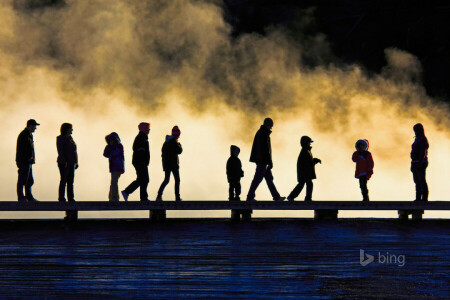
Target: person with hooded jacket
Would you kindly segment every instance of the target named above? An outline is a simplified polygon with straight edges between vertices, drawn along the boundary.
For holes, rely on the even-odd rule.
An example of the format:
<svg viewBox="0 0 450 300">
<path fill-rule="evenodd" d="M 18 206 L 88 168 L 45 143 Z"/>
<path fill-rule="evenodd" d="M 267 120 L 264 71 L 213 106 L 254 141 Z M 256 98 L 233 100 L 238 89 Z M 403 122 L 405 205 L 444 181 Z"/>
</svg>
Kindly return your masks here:
<svg viewBox="0 0 450 300">
<path fill-rule="evenodd" d="M 149 201 L 148 198 L 147 188 L 149 181 L 149 177 L 148 168 L 150 161 L 150 154 L 148 137 L 150 130 L 150 123 L 143 122 L 138 125 L 139 132 L 134 141 L 133 146 L 133 150 L 132 163 L 136 171 L 137 179 L 132 182 L 126 189 L 121 192 L 123 197 L 126 202 L 130 194 L 134 192 L 139 186 L 140 190 L 140 200 L 143 202 Z"/>
<path fill-rule="evenodd" d="M 111 181 L 109 195 L 109 201 L 113 201 L 115 202 L 119 201 L 118 185 L 118 181 L 121 175 L 125 172 L 124 161 L 124 150 L 120 138 L 116 132 L 112 132 L 112 133 L 106 136 L 105 138 L 107 145 L 104 150 L 103 156 L 109 159 L 109 168 L 111 175 Z"/>
<path fill-rule="evenodd" d="M 313 141 L 310 137 L 306 136 L 301 136 L 300 143 L 302 148 L 299 155 L 297 163 L 297 175 L 298 183 L 292 191 L 287 198 L 289 201 L 293 201 L 299 195 L 303 188 L 306 183 L 306 192 L 305 201 L 312 201 L 313 184 L 312 180 L 316 179 L 315 166 L 317 163 L 321 163 L 321 160 L 313 157 L 311 151 L 312 147 L 311 144 Z"/>
<path fill-rule="evenodd" d="M 369 144 L 368 140 L 361 139 L 356 142 L 355 146 L 356 150 L 352 156 L 352 161 L 356 163 L 355 178 L 358 178 L 362 195 L 363 197 L 363 201 L 369 201 L 369 191 L 367 187 L 367 183 L 370 179 L 373 174 L 374 163 L 373 158 L 371 154 L 368 150 L 369 148 Z"/>
<path fill-rule="evenodd" d="M 423 124 L 419 123 L 414 125 L 413 129 L 415 133 L 415 139 L 411 147 L 411 151 L 410 155 L 411 159 L 411 170 L 416 189 L 416 197 L 415 201 L 428 201 L 428 196 L 429 192 L 428 187 L 426 180 L 426 169 L 428 166 L 428 152 L 429 144 L 424 132 Z"/>
<path fill-rule="evenodd" d="M 270 118 L 266 118 L 260 128 L 255 135 L 251 151 L 250 162 L 254 162 L 256 166 L 255 174 L 250 187 L 247 197 L 247 201 L 255 201 L 255 193 L 257 188 L 263 179 L 265 179 L 274 201 L 283 201 L 286 197 L 281 197 L 276 188 L 273 181 L 273 177 L 271 169 L 273 168 L 271 145 L 270 136 L 273 125 L 273 120 Z"/>
<path fill-rule="evenodd" d="M 227 162 L 226 167 L 227 179 L 229 183 L 229 200 L 231 201 L 235 200 L 240 202 L 241 186 L 240 180 L 244 176 L 244 172 L 242 169 L 242 165 L 240 160 L 238 156 L 240 152 L 240 148 L 234 145 L 231 145 L 230 150 L 230 156 Z"/>
<path fill-rule="evenodd" d="M 175 193 L 176 201 L 182 201 L 180 194 L 180 186 L 179 163 L 179 154 L 181 154 L 183 150 L 181 144 L 178 142 L 181 132 L 178 126 L 174 126 L 172 129 L 172 135 L 166 135 L 166 140 L 162 147 L 162 161 L 163 169 L 165 173 L 165 177 L 158 191 L 156 201 L 162 201 L 162 197 L 164 190 L 170 179 L 170 174 L 172 173 L 174 177 L 175 181 Z"/>
</svg>

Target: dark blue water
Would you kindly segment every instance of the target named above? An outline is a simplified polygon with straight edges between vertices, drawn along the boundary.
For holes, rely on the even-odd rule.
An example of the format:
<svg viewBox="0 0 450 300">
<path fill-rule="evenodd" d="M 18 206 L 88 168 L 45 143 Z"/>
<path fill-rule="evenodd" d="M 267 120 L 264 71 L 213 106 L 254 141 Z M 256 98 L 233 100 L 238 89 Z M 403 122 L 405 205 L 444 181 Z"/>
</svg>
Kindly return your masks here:
<svg viewBox="0 0 450 300">
<path fill-rule="evenodd" d="M 233 224 L 225 220 L 170 220 L 160 225 L 141 220 L 81 221 L 70 227 L 59 221 L 0 221 L 0 298 L 21 298 L 25 297 L 48 298 L 145 298 L 160 299 L 277 298 L 283 299 L 378 298 L 389 296 L 395 298 L 448 298 L 450 286 L 450 222 L 441 220 L 426 220 L 417 223 L 388 220 L 341 220 L 334 222 L 304 220 L 255 220 L 249 223 Z M 360 263 L 360 248 L 375 257 L 373 262 L 364 267 Z"/>
</svg>

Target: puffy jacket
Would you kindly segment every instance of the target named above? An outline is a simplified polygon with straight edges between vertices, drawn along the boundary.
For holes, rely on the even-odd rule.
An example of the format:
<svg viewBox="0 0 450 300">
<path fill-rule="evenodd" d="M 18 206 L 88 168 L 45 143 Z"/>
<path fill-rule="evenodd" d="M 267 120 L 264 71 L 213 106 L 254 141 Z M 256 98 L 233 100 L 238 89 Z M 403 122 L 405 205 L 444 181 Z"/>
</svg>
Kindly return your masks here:
<svg viewBox="0 0 450 300">
<path fill-rule="evenodd" d="M 56 145 L 57 143 L 57 151 L 58 153 L 57 162 L 61 164 L 67 164 L 74 165 L 78 162 L 77 149 L 76 145 L 71 136 L 67 136 L 61 135 L 57 137 Z"/>
<path fill-rule="evenodd" d="M 178 155 L 182 153 L 182 148 L 181 144 L 177 141 L 177 139 L 170 135 L 166 135 L 166 140 L 164 143 L 162 147 L 162 160 L 163 170 L 166 171 L 176 170 L 179 169 L 179 160 Z"/>
<path fill-rule="evenodd" d="M 302 181 L 308 181 L 314 179 L 316 179 L 315 166 L 317 164 L 318 160 L 314 158 L 313 157 L 309 147 L 302 147 L 302 149 L 300 152 L 297 163 L 297 177 L 299 182 Z"/>
<path fill-rule="evenodd" d="M 17 164 L 27 163 L 28 164 L 34 164 L 35 162 L 35 156 L 33 136 L 28 130 L 26 127 L 19 135 L 17 140 L 16 155 L 16 160 Z"/>
<path fill-rule="evenodd" d="M 368 151 L 355 151 L 352 156 L 352 160 L 357 163 L 356 164 L 355 178 L 358 178 L 365 175 L 367 176 L 367 179 L 371 179 L 370 178 L 373 173 L 374 163 L 371 153 Z"/>
<path fill-rule="evenodd" d="M 257 164 L 263 164 L 273 166 L 272 160 L 271 149 L 271 144 L 270 137 L 271 131 L 266 126 L 262 125 L 255 135 L 251 151 L 250 162 L 253 162 Z"/>
<path fill-rule="evenodd" d="M 140 131 L 136 137 L 133 144 L 133 149 L 132 164 L 135 166 L 148 166 L 150 162 L 150 155 L 148 137 L 146 133 Z"/>
<path fill-rule="evenodd" d="M 244 173 L 242 169 L 242 165 L 240 160 L 237 156 L 231 155 L 227 162 L 226 169 L 227 176 L 228 182 L 236 182 L 240 181 L 240 178 L 244 176 Z"/>
<path fill-rule="evenodd" d="M 111 173 L 114 172 L 123 172 L 125 171 L 124 164 L 124 152 L 123 145 L 119 143 L 120 144 L 107 145 L 104 150 L 103 156 L 107 157 L 109 160 L 109 169 Z"/>
</svg>

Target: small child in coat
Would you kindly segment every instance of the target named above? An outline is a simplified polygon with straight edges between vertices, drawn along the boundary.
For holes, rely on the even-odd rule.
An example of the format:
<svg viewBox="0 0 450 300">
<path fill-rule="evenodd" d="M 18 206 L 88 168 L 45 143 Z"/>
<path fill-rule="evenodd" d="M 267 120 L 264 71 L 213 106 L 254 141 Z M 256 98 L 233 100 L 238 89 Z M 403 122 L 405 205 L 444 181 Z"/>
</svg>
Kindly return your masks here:
<svg viewBox="0 0 450 300">
<path fill-rule="evenodd" d="M 124 172 L 124 150 L 119 137 L 117 133 L 113 132 L 105 137 L 106 143 L 107 141 L 107 146 L 105 147 L 103 155 L 109 159 L 109 168 L 111 175 L 111 180 L 109 196 L 109 201 L 119 201 L 118 186 L 118 182 L 119 178 Z"/>
<path fill-rule="evenodd" d="M 360 186 L 363 198 L 363 201 L 369 201 L 367 182 L 373 174 L 374 162 L 371 154 L 368 150 L 369 144 L 368 140 L 361 140 L 356 141 L 355 147 L 357 151 L 353 152 L 352 159 L 356 164 L 355 178 L 359 179 Z"/>
<path fill-rule="evenodd" d="M 229 184 L 229 201 L 235 200 L 236 201 L 240 201 L 241 187 L 240 181 L 244 174 L 241 162 L 238 156 L 240 152 L 240 148 L 234 145 L 230 146 L 230 157 L 227 162 L 226 169 L 227 177 Z"/>
</svg>

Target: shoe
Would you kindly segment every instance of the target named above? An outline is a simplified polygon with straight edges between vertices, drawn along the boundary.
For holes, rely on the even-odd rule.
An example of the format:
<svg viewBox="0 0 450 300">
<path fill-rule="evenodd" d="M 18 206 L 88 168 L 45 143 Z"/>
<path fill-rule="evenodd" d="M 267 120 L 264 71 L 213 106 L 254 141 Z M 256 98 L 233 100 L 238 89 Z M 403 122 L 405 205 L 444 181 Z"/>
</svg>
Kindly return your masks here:
<svg viewBox="0 0 450 300">
<path fill-rule="evenodd" d="M 142 199 L 139 201 L 144 202 L 150 202 L 150 200 L 148 199 Z"/>
<path fill-rule="evenodd" d="M 27 198 L 25 197 L 21 197 L 17 199 L 19 200 L 17 201 L 22 202 L 27 202 Z"/>
<path fill-rule="evenodd" d="M 236 197 L 232 200 L 237 201 L 241 201 L 240 197 Z"/>
<path fill-rule="evenodd" d="M 64 198 L 60 199 L 57 200 L 60 202 L 66 202 L 66 199 Z"/>
<path fill-rule="evenodd" d="M 31 198 L 27 198 L 27 201 L 30 202 L 40 202 L 38 200 L 33 197 L 29 197 Z"/>
<path fill-rule="evenodd" d="M 294 200 L 294 198 L 290 198 L 288 195 L 287 200 L 288 201 L 293 202 Z"/>
<path fill-rule="evenodd" d="M 69 199 L 68 202 L 76 202 L 75 199 Z"/>
<path fill-rule="evenodd" d="M 162 196 L 159 196 L 159 194 L 156 198 L 156 202 L 162 202 L 163 200 L 162 201 Z"/>
<path fill-rule="evenodd" d="M 129 196 L 125 191 L 124 189 L 122 192 L 121 190 L 121 193 L 125 201 L 128 201 L 128 198 Z"/>
<path fill-rule="evenodd" d="M 182 200 L 182 199 L 178 197 L 178 198 L 175 199 L 176 202 L 181 202 Z"/>
<path fill-rule="evenodd" d="M 312 199 L 310 198 L 305 198 L 304 201 L 307 202 L 312 202 Z"/>
<path fill-rule="evenodd" d="M 253 199 L 247 199 L 248 202 L 256 202 L 255 198 L 251 198 Z"/>
<path fill-rule="evenodd" d="M 274 201 L 279 202 L 281 202 L 285 200 L 287 198 L 285 197 L 280 197 L 282 196 L 278 197 L 277 199 L 274 199 Z"/>
</svg>

